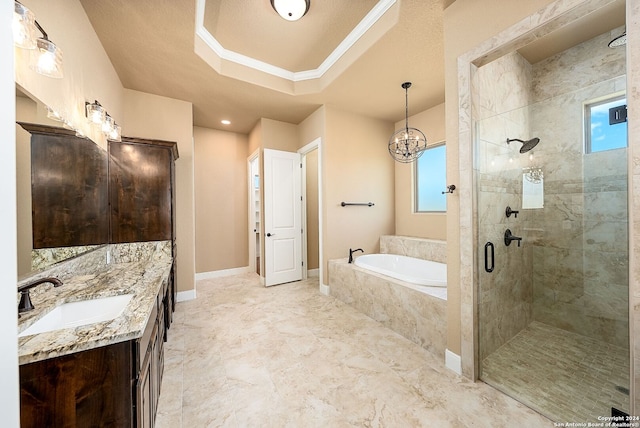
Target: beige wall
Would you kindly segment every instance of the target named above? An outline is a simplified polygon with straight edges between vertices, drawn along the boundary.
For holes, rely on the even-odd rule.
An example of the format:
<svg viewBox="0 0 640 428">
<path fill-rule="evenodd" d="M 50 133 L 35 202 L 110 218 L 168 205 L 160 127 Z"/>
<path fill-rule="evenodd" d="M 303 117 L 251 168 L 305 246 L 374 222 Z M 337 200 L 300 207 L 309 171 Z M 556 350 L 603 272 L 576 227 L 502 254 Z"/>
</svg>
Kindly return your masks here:
<svg viewBox="0 0 640 428">
<path fill-rule="evenodd" d="M 300 148 L 319 138 L 323 141 L 325 133 L 326 111 L 324 105 L 310 115 L 298 125 L 298 129 L 300 142 Z"/>
<path fill-rule="evenodd" d="M 17 236 L 18 264 L 17 269 L 18 277 L 31 271 L 31 253 L 33 248 L 31 196 L 31 153 L 30 146 L 31 134 L 20 126 L 16 124 L 16 185 L 17 195 L 16 199 L 17 205 Z M 37 119 L 37 104 L 29 98 L 21 97 L 16 97 L 16 121 L 35 123 Z"/>
<path fill-rule="evenodd" d="M 459 191 L 449 196 L 447 217 L 448 265 L 448 294 L 447 317 L 448 326 L 447 337 L 447 348 L 460 356 L 462 338 L 461 333 L 460 252 L 460 197 L 472 198 L 472 189 L 460 189 L 458 121 L 459 100 L 458 95 L 458 57 L 473 48 L 480 43 L 535 12 L 551 2 L 550 0 L 534 0 L 526 2 L 507 2 L 500 0 L 457 0 L 444 11 L 445 63 L 445 102 L 447 153 L 447 183 L 458 185 Z M 490 20 L 477 19 L 483 16 L 491 16 Z M 464 302 L 465 305 L 473 305 L 473 302 Z M 465 277 L 465 282 L 473 279 Z"/>
<path fill-rule="evenodd" d="M 324 228 L 323 233 L 323 244 L 324 278 L 328 278 L 326 268 L 328 260 L 347 257 L 349 248 L 363 248 L 366 253 L 379 252 L 379 236 L 394 233 L 395 218 L 394 213 L 394 160 L 388 155 L 387 140 L 394 130 L 391 123 L 374 119 L 328 107 L 325 110 L 326 119 L 322 158 Z M 350 202 L 372 202 L 376 205 L 372 207 L 361 206 L 340 207 L 341 201 Z"/>
<path fill-rule="evenodd" d="M 248 205 L 247 162 L 249 142 L 248 136 L 234 133 L 198 127 L 194 127 L 195 188 L 196 272 L 200 273 L 248 266 Z"/>
<path fill-rule="evenodd" d="M 263 118 L 261 120 L 261 130 L 262 148 L 292 152 L 296 152 L 300 146 L 298 134 L 298 126 L 290 123 Z"/>
<path fill-rule="evenodd" d="M 248 137 L 248 153 L 252 155 L 255 151 L 260 149 L 262 144 L 262 122 L 258 121 L 255 126 L 250 133 Z"/>
<path fill-rule="evenodd" d="M 319 268 L 319 229 L 318 178 L 318 149 L 306 154 L 305 158 L 306 170 L 306 214 L 307 250 L 307 269 L 315 269 Z"/>
<path fill-rule="evenodd" d="M 99 129 L 90 126 L 86 120 L 84 110 L 86 101 L 98 100 L 106 109 L 116 122 L 122 125 L 124 118 L 122 85 L 113 67 L 79 1 L 50 0 L 46 1 L 26 0 L 21 2 L 35 13 L 36 18 L 48 34 L 49 38 L 63 49 L 64 78 L 54 79 L 37 74 L 28 68 L 28 51 L 16 48 L 16 69 L 15 80 L 30 95 L 64 115 L 75 126 L 81 129 L 99 145 L 106 149 L 106 140 Z"/>
<path fill-rule="evenodd" d="M 415 163 L 406 164 L 395 162 L 395 213 L 396 219 L 395 226 L 397 235 L 427 238 L 432 239 L 446 240 L 446 213 L 414 213 L 414 200 L 415 184 L 413 179 Z M 445 142 L 445 107 L 444 103 L 409 117 L 409 126 L 419 129 L 426 134 L 429 146 Z M 405 127 L 405 120 L 395 123 L 395 130 Z M 449 154 L 449 147 L 447 146 L 447 157 Z"/>
<path fill-rule="evenodd" d="M 123 127 L 123 134 L 132 137 L 149 138 L 176 141 L 178 145 L 179 157 L 175 164 L 175 186 L 177 262 L 177 277 L 178 292 L 195 290 L 195 230 L 194 185 L 193 132 L 193 126 L 192 107 L 191 103 L 130 90 L 124 90 L 125 112 L 126 121 Z"/>
</svg>

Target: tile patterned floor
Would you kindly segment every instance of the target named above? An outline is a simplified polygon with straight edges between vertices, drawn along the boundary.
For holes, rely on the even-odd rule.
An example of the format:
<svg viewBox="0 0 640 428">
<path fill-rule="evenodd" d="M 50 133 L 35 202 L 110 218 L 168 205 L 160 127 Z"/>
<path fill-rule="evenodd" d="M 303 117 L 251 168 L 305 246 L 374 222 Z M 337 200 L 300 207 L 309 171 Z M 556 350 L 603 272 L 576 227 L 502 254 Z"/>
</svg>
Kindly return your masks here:
<svg viewBox="0 0 640 428">
<path fill-rule="evenodd" d="M 511 340 L 485 359 L 482 365 L 481 379 L 536 409 L 557 422 L 598 422 L 597 416 L 611 416 L 611 406 L 629 412 L 629 396 L 615 388 L 619 386 L 629 389 L 629 352 L 625 349 L 537 322 L 533 322 Z"/>
<path fill-rule="evenodd" d="M 319 294 L 317 279 L 263 288 L 255 273 L 197 282 L 197 300 L 179 303 L 165 348 L 165 370 L 156 423 L 158 427 L 429 427 L 553 427 L 552 422 L 514 400 L 481 382 L 475 383 L 456 375 L 425 350 L 334 298 Z"/>
</svg>

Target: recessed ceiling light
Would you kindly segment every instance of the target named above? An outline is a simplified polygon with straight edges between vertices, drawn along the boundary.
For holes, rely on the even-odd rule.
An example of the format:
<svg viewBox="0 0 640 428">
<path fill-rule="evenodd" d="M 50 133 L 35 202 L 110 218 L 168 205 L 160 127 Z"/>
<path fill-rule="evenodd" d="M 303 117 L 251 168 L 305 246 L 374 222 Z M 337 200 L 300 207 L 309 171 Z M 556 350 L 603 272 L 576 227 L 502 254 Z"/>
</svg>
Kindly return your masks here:
<svg viewBox="0 0 640 428">
<path fill-rule="evenodd" d="M 224 125 L 230 125 L 231 123 L 230 121 L 225 119 L 226 120 L 221 120 L 221 123 Z"/>
</svg>

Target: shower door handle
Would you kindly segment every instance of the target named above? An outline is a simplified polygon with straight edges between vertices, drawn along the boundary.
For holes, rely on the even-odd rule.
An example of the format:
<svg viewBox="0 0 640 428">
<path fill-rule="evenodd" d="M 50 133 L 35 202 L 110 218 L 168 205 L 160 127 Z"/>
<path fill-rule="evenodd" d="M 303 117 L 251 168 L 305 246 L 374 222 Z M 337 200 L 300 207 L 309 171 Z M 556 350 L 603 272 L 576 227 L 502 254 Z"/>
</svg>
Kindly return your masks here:
<svg viewBox="0 0 640 428">
<path fill-rule="evenodd" d="M 484 251 L 484 263 L 485 271 L 489 273 L 490 273 L 494 270 L 495 264 L 495 260 L 494 245 L 492 242 L 488 242 L 485 244 Z M 490 250 L 490 258 L 491 260 L 489 265 L 489 248 Z"/>
</svg>

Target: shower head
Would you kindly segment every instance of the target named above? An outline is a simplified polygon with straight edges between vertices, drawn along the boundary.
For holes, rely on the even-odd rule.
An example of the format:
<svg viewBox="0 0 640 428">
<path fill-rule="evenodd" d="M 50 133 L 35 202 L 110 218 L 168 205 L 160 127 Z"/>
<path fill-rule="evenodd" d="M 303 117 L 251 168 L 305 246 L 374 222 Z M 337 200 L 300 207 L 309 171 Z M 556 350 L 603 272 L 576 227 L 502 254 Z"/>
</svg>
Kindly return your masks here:
<svg viewBox="0 0 640 428">
<path fill-rule="evenodd" d="M 610 48 L 614 48 L 626 45 L 626 31 L 621 35 L 616 37 L 609 42 L 608 45 Z"/>
<path fill-rule="evenodd" d="M 525 153 L 531 150 L 539 143 L 540 139 L 536 137 L 526 141 L 524 141 L 520 139 L 511 139 L 507 138 L 507 144 L 508 144 L 513 141 L 517 141 L 523 143 L 522 147 L 520 149 L 520 153 Z"/>
</svg>

